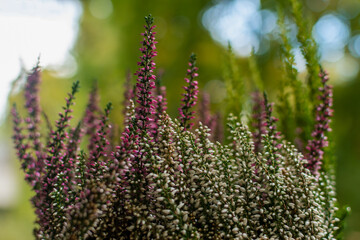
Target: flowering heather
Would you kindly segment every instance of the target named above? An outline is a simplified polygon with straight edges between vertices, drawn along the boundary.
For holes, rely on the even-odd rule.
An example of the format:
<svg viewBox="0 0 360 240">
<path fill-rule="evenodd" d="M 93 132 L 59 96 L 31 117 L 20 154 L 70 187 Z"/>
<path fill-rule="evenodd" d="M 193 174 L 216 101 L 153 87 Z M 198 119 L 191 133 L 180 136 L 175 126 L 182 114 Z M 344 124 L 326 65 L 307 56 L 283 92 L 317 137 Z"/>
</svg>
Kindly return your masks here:
<svg viewBox="0 0 360 240">
<path fill-rule="evenodd" d="M 308 161 L 307 166 L 313 174 L 317 174 L 320 169 L 324 156 L 324 148 L 329 145 L 328 140 L 326 133 L 331 131 L 330 124 L 333 113 L 332 104 L 333 104 L 332 93 L 332 87 L 327 84 L 328 80 L 328 76 L 326 72 L 321 69 L 319 76 L 321 80 L 322 85 L 319 89 L 320 95 L 318 96 L 320 103 L 316 107 L 315 127 L 312 133 L 313 139 L 309 140 L 308 144 L 306 147 L 307 153 L 306 151 L 305 157 Z"/>
<path fill-rule="evenodd" d="M 39 98 L 38 94 L 40 81 L 40 69 L 38 64 L 32 69 L 32 73 L 27 78 L 24 94 L 26 100 L 25 105 L 28 115 L 25 119 L 21 119 L 16 110 L 15 105 L 12 109 L 12 113 L 14 120 L 14 140 L 18 156 L 21 161 L 23 170 L 25 171 L 25 178 L 33 188 L 38 187 L 36 185 L 39 180 L 39 175 L 41 174 L 43 166 L 43 159 L 42 150 L 43 146 L 40 141 L 39 126 L 41 109 L 39 103 Z M 29 149 L 34 149 L 34 153 L 29 153 Z M 25 135 L 24 128 L 28 131 Z M 26 126 L 20 126 L 25 122 Z"/>
<path fill-rule="evenodd" d="M 155 82 L 156 76 L 152 74 L 155 67 L 155 63 L 152 59 L 157 55 L 156 48 L 155 34 L 152 30 L 156 27 L 152 25 L 154 20 L 150 15 L 144 19 L 146 19 L 145 31 L 143 34 L 144 38 L 142 42 L 142 46 L 140 50 L 143 55 L 139 58 L 142 60 L 138 63 L 140 69 L 134 74 L 138 76 L 136 87 L 137 93 L 136 91 L 137 101 L 138 107 L 136 107 L 136 117 L 138 121 L 138 125 L 141 130 L 145 131 L 149 128 L 148 124 L 151 119 L 151 115 L 155 113 L 154 110 L 154 104 L 157 102 L 151 94 L 153 88 L 155 88 Z"/>
<path fill-rule="evenodd" d="M 40 82 L 40 69 L 38 63 L 33 69 L 31 74 L 28 77 L 25 88 L 25 93 L 24 91 L 26 102 L 25 107 L 28 111 L 29 117 L 25 119 L 26 124 L 27 122 L 27 127 L 29 131 L 29 138 L 34 145 L 34 149 L 40 151 L 42 146 L 39 140 L 38 129 L 38 125 L 40 118 L 41 109 L 40 109 L 38 93 L 39 89 L 38 89 Z"/>
<path fill-rule="evenodd" d="M 337 213 L 334 185 L 330 174 L 318 170 L 323 157 L 322 152 L 328 141 L 324 135 L 329 129 L 332 99 L 331 88 L 326 85 L 327 76 L 324 72 L 320 75 L 323 86 L 320 90 L 313 140 L 309 142 L 308 153 L 304 155 L 299 151 L 276 130 L 276 118 L 272 116 L 272 106 L 265 95 L 255 94 L 255 135 L 231 113 L 227 118 L 227 135 L 230 144 L 223 144 L 218 141 L 222 133 L 219 114 L 209 116 L 209 104 L 204 99 L 200 122 L 191 130 L 194 113 L 191 109 L 196 103 L 198 93 L 196 58 L 192 55 L 181 106 L 179 119 L 173 119 L 166 112 L 165 89 L 158 84 L 156 89 L 154 70 L 155 42 L 153 20 L 149 15 L 146 20 L 136 85 L 133 98 L 130 91 L 131 85 L 127 87 L 125 126 L 120 139 L 111 140 L 114 124 L 110 119 L 111 103 L 102 112 L 97 104 L 97 92 L 95 87 L 91 93 L 84 117 L 71 128 L 72 108 L 79 83 L 74 83 L 54 129 L 47 135 L 41 136 L 39 132 L 40 123 L 38 89 L 40 74 L 37 66 L 28 77 L 25 91 L 27 118 L 23 119 L 14 107 L 12 111 L 14 126 L 14 144 L 28 183 L 32 186 L 35 193 L 32 199 L 36 214 L 36 226 L 34 232 L 36 239 L 241 239 L 336 239 L 340 220 L 335 217 Z M 47 144 L 41 143 L 48 137 Z"/>
<path fill-rule="evenodd" d="M 181 106 L 179 109 L 180 119 L 181 124 L 184 128 L 185 130 L 190 129 L 194 124 L 190 122 L 188 122 L 196 117 L 193 116 L 195 112 L 190 110 L 192 107 L 196 105 L 197 101 L 198 89 L 198 82 L 194 79 L 199 76 L 197 72 L 198 68 L 194 65 L 196 65 L 196 56 L 197 55 L 193 54 L 190 57 L 189 66 L 189 70 L 188 68 L 187 73 L 188 78 L 184 78 L 187 84 L 188 85 L 183 87 L 185 91 L 181 100 L 182 101 Z"/>
</svg>

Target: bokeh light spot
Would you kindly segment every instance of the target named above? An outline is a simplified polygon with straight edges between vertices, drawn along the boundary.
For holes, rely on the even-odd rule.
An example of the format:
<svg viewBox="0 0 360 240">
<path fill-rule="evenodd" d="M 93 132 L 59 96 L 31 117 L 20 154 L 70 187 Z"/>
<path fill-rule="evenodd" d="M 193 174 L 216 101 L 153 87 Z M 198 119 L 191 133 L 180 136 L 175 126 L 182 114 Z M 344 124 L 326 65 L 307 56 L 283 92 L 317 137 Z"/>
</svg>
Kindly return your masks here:
<svg viewBox="0 0 360 240">
<path fill-rule="evenodd" d="M 350 39 L 349 44 L 349 50 L 352 55 L 357 58 L 360 58 L 360 34 L 354 36 Z"/>
<path fill-rule="evenodd" d="M 111 15 L 113 11 L 113 6 L 111 0 L 91 0 L 89 5 L 89 9 L 92 15 L 97 18 L 100 19 L 105 19 Z"/>
<path fill-rule="evenodd" d="M 339 81 L 348 81 L 353 79 L 358 75 L 359 71 L 359 65 L 358 61 L 349 55 L 348 55 L 344 57 L 336 64 L 336 70 L 337 72 L 340 76 Z"/>
<path fill-rule="evenodd" d="M 277 15 L 269 10 L 260 10 L 260 1 L 256 0 L 234 0 L 232 1 L 223 1 L 208 9 L 204 12 L 202 19 L 203 24 L 213 38 L 224 46 L 226 47 L 229 41 L 230 42 L 236 54 L 243 56 L 249 56 L 253 48 L 254 48 L 256 54 L 262 54 L 267 52 L 269 44 L 264 43 L 264 37 L 274 31 L 276 27 Z M 266 47 L 259 48 L 262 44 Z"/>
<path fill-rule="evenodd" d="M 316 41 L 319 45 L 319 51 L 321 58 L 321 60 L 325 60 L 330 62 L 334 62 L 340 60 L 344 55 L 344 48 L 348 42 L 350 34 L 350 30 L 347 22 L 340 16 L 332 14 L 328 14 L 323 16 L 318 20 L 313 29 L 313 35 Z"/>
</svg>

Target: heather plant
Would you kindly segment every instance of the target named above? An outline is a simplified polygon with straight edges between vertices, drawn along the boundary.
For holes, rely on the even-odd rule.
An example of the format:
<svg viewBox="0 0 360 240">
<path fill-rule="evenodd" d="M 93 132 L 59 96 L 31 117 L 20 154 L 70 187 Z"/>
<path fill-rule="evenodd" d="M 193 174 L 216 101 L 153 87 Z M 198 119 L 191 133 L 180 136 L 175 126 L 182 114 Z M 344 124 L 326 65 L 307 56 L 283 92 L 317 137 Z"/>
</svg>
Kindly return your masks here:
<svg viewBox="0 0 360 240">
<path fill-rule="evenodd" d="M 273 105 L 265 93 L 255 92 L 253 110 L 249 127 L 238 117 L 243 108 L 236 106 L 236 114 L 226 115 L 227 141 L 223 141 L 222 122 L 220 114 L 211 114 L 208 95 L 202 94 L 199 120 L 195 114 L 198 92 L 196 56 L 191 54 L 178 118 L 171 118 L 166 111 L 166 92 L 155 73 L 156 45 L 153 18 L 147 15 L 143 38 L 135 88 L 131 87 L 130 79 L 125 83 L 125 121 L 121 136 L 117 139 L 114 129 L 117 124 L 110 121 L 111 103 L 102 111 L 99 106 L 96 85 L 92 91 L 84 116 L 73 128 L 70 123 L 75 96 L 79 88 L 79 82 L 75 82 L 56 123 L 54 129 L 49 128 L 49 135 L 41 135 L 39 130 L 41 113 L 38 91 L 40 80 L 40 69 L 37 65 L 27 79 L 25 90 L 27 117 L 21 118 L 14 105 L 12 110 L 14 125 L 14 143 L 26 180 L 32 187 L 34 194 L 32 201 L 36 215 L 36 226 L 34 232 L 36 239 L 337 239 L 342 222 L 337 217 L 338 212 L 332 172 L 322 167 L 332 113 L 332 94 L 327 74 L 322 70 L 311 78 L 321 87 L 317 89 L 313 120 L 314 124 L 310 139 L 301 139 L 306 146 L 298 150 L 293 141 L 277 129 L 277 119 L 273 115 Z M 296 80 L 293 58 L 285 46 L 285 65 L 290 81 Z M 228 76 L 228 83 L 235 85 L 236 70 L 231 62 L 231 72 Z M 236 105 L 236 92 L 230 87 L 230 105 Z M 244 102 L 245 91 L 241 92 L 240 104 Z M 238 83 L 236 89 L 242 89 L 242 85 Z M 285 95 L 282 101 L 289 101 Z M 304 45 L 305 50 L 310 46 Z"/>
</svg>

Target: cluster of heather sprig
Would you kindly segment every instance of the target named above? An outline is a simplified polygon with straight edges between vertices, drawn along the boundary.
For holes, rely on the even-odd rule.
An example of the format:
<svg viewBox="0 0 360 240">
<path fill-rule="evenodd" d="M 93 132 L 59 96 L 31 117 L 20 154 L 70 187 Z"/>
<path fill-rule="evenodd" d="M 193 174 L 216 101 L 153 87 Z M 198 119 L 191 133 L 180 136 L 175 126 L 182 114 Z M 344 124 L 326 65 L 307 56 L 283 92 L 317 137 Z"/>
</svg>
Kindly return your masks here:
<svg viewBox="0 0 360 240">
<path fill-rule="evenodd" d="M 31 134 L 23 134 L 24 130 L 30 132 L 39 127 L 40 121 L 34 121 L 37 127 L 24 129 L 21 125 L 23 121 L 14 107 L 14 142 L 25 173 L 27 179 L 36 191 L 33 200 L 37 216 L 36 239 L 331 239 L 335 239 L 338 220 L 335 216 L 334 184 L 325 174 L 315 175 L 308 168 L 309 161 L 290 143 L 282 139 L 276 129 L 276 120 L 272 115 L 272 104 L 258 94 L 256 100 L 258 114 L 253 116 L 258 122 L 255 135 L 233 115 L 228 118 L 229 144 L 214 143 L 210 128 L 205 124 L 209 119 L 204 112 L 203 123 L 199 122 L 196 129 L 190 130 L 194 113 L 189 109 L 195 105 L 198 92 L 195 56 L 191 56 L 185 90 L 179 121 L 173 119 L 165 112 L 165 90 L 160 88 L 155 91 L 154 59 L 156 55 L 153 19 L 149 15 L 146 20 L 140 67 L 134 97 L 136 103 L 128 96 L 126 106 L 125 126 L 119 143 L 110 141 L 109 137 L 112 126 L 109 119 L 111 104 L 107 105 L 103 113 L 98 109 L 96 88 L 91 92 L 84 118 L 74 128 L 70 128 L 71 108 L 80 83 L 75 83 L 64 108 L 46 146 L 38 152 L 36 145 L 28 145 L 33 139 Z M 326 86 L 327 77 L 324 73 L 321 77 L 324 85 L 321 92 L 316 129 L 315 140 L 322 138 L 317 132 L 328 130 L 331 102 L 331 89 Z M 84 135 L 88 135 L 89 144 L 84 151 L 80 148 Z M 326 142 L 314 142 L 314 152 L 325 146 Z M 32 95 L 24 94 L 28 102 L 38 98 Z M 29 76 L 26 87 L 31 87 L 32 80 Z M 318 154 L 313 157 L 321 161 Z"/>
<path fill-rule="evenodd" d="M 190 109 L 197 103 L 198 87 L 198 82 L 194 79 L 199 76 L 197 72 L 198 68 L 196 66 L 196 56 L 197 55 L 193 54 L 190 56 L 189 66 L 189 70 L 188 68 L 187 73 L 188 78 L 185 78 L 185 80 L 188 85 L 183 87 L 185 89 L 185 93 L 183 95 L 181 107 L 179 108 L 180 120 L 181 124 L 184 128 L 184 130 L 189 130 L 195 124 L 189 121 L 195 118 L 195 116 L 193 116 L 195 112 Z"/>
</svg>

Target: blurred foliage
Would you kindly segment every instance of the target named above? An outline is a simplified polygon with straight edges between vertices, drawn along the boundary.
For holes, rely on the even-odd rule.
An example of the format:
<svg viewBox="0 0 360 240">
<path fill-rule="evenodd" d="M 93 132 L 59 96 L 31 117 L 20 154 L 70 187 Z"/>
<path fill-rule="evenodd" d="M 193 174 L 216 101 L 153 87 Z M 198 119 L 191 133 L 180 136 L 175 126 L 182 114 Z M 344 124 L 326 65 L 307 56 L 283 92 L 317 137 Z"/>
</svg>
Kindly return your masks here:
<svg viewBox="0 0 360 240">
<path fill-rule="evenodd" d="M 225 80 L 229 83 L 229 78 L 235 77 L 243 81 L 240 86 L 234 86 L 244 92 L 244 98 L 248 98 L 253 89 L 254 63 L 258 66 L 258 73 L 271 102 L 278 98 L 286 98 L 283 88 L 290 90 L 290 86 L 284 86 L 282 82 L 284 69 L 279 57 L 281 53 L 278 40 L 271 41 L 269 51 L 261 55 L 252 55 L 250 63 L 247 58 L 236 58 L 219 45 L 214 42 L 201 23 L 202 13 L 208 8 L 220 1 L 192 0 L 174 1 L 159 0 L 145 1 L 138 0 L 126 1 L 112 1 L 112 13 L 108 18 L 100 19 L 93 16 L 90 5 L 96 0 L 84 0 L 78 40 L 72 52 L 77 61 L 78 69 L 76 76 L 68 79 L 60 79 L 50 71 L 43 71 L 43 81 L 41 90 L 42 106 L 52 122 L 64 103 L 64 93 L 70 89 L 71 83 L 76 79 L 80 80 L 81 90 L 77 97 L 74 112 L 82 114 L 93 81 L 97 79 L 103 106 L 109 101 L 113 101 L 114 109 L 112 116 L 115 121 L 122 122 L 122 113 L 121 104 L 123 96 L 123 85 L 128 71 L 132 74 L 136 71 L 143 23 L 143 17 L 151 13 L 155 18 L 158 46 L 157 67 L 163 83 L 168 89 L 169 114 L 176 117 L 184 81 L 180 76 L 185 76 L 188 56 L 194 51 L 198 57 L 200 89 L 207 89 L 206 83 L 213 80 Z M 330 78 L 335 85 L 334 92 L 334 100 L 335 116 L 333 125 L 337 163 L 336 169 L 338 198 L 341 204 L 351 206 L 352 212 L 348 220 L 347 233 L 348 239 L 359 239 L 360 225 L 360 193 L 356 188 L 360 183 L 360 132 L 358 128 L 360 121 L 360 83 L 359 74 L 352 80 L 342 82 L 341 77 L 333 68 L 334 64 L 326 62 L 322 65 L 330 72 Z M 303 15 L 310 18 L 310 23 L 304 26 L 303 33 L 310 35 L 312 25 L 325 14 L 334 13 L 341 15 L 348 23 L 351 29 L 351 35 L 359 34 L 360 25 L 360 2 L 356 0 L 303 0 Z M 31 222 L 32 216 L 29 201 L 29 191 L 21 183 L 22 198 L 14 209 L 0 211 L 0 239 L 27 239 L 31 227 L 24 222 Z M 291 5 L 288 0 L 262 0 L 262 7 L 277 12 L 276 3 L 281 2 L 287 15 Z M 212 105 L 214 111 L 230 111 L 222 108 L 221 102 Z M 10 98 L 10 102 L 22 103 L 20 97 L 16 94 Z M 307 81 L 307 73 L 300 73 L 298 79 L 304 83 Z M 224 68 L 232 71 L 232 76 L 223 75 Z M 350 55 L 349 48 L 345 48 L 345 54 Z M 279 106 L 286 109 L 286 102 Z M 8 120 L 5 128 L 10 129 Z M 232 106 L 237 104 L 231 101 Z M 248 103 L 244 102 L 245 108 Z M 240 112 L 241 108 L 235 111 Z M 283 129 L 287 128 L 284 124 Z"/>
<path fill-rule="evenodd" d="M 139 60 L 140 34 L 142 30 L 144 16 L 150 13 L 154 16 L 156 27 L 156 38 L 159 43 L 157 47 L 158 54 L 156 61 L 158 72 L 162 72 L 162 82 L 168 89 L 168 103 L 179 103 L 180 96 L 179 91 L 184 82 L 181 76 L 185 77 L 188 58 L 192 52 L 196 52 L 199 60 L 200 87 L 208 80 L 220 78 L 222 73 L 219 64 L 222 58 L 223 50 L 214 44 L 206 30 L 201 25 L 201 11 L 212 2 L 202 0 L 198 1 L 168 1 L 164 0 L 150 1 L 134 1 L 113 1 L 113 14 L 108 18 L 100 20 L 92 16 L 89 10 L 90 1 L 83 1 L 84 11 L 80 27 L 80 32 L 78 42 L 75 48 L 75 52 L 78 63 L 78 78 L 85 87 L 94 78 L 99 80 L 100 95 L 106 97 L 105 101 L 117 101 L 121 102 L 122 88 L 127 71 L 133 73 L 138 69 L 136 64 Z M 169 113 L 177 114 L 177 105 L 170 105 Z M 115 109 L 120 105 L 114 102 Z M 117 110 L 113 112 L 121 112 Z"/>
</svg>

